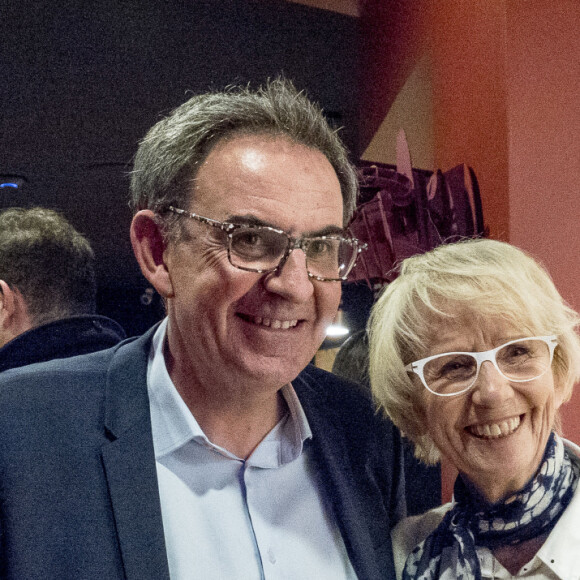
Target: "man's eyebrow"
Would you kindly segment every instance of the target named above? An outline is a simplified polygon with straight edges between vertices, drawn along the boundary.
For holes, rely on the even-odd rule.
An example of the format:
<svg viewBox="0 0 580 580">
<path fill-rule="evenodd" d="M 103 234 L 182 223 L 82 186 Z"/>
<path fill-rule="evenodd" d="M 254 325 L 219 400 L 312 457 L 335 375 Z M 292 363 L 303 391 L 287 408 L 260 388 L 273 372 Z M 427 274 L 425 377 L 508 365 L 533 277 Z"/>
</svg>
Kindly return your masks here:
<svg viewBox="0 0 580 580">
<path fill-rule="evenodd" d="M 225 222 L 234 224 L 243 225 L 263 226 L 281 230 L 278 226 L 270 222 L 261 219 L 251 214 L 246 214 L 242 215 L 232 215 L 228 216 Z"/>
<path fill-rule="evenodd" d="M 278 225 L 259 218 L 251 214 L 245 214 L 243 215 L 232 215 L 228 216 L 225 222 L 240 225 L 265 226 L 281 231 L 285 231 Z M 345 231 L 344 228 L 334 225 L 329 225 L 319 230 L 305 232 L 301 235 L 309 237 L 316 237 L 332 235 L 345 235 Z"/>
<path fill-rule="evenodd" d="M 346 232 L 345 232 L 344 228 L 337 226 L 333 225 L 329 225 L 319 230 L 309 232 L 305 232 L 303 235 L 311 237 L 317 237 L 335 235 L 346 236 Z"/>
</svg>

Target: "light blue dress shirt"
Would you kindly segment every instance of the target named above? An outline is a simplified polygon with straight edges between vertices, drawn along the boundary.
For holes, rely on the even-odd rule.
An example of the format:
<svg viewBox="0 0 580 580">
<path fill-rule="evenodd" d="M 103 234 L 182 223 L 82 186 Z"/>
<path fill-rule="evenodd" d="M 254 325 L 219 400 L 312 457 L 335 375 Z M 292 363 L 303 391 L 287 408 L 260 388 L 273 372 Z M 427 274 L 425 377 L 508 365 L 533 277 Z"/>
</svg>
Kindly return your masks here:
<svg viewBox="0 0 580 580">
<path fill-rule="evenodd" d="M 205 580 L 356 579 L 337 525 L 327 509 L 316 484 L 315 468 L 308 450 L 308 441 L 312 436 L 307 420 L 293 387 L 289 384 L 281 390 L 290 411 L 266 437 L 246 461 L 209 441 L 176 390 L 166 369 L 163 352 L 167 323 L 166 319 L 155 333 L 148 365 L 148 385 L 161 507 L 171 580 L 201 579 Z"/>
</svg>

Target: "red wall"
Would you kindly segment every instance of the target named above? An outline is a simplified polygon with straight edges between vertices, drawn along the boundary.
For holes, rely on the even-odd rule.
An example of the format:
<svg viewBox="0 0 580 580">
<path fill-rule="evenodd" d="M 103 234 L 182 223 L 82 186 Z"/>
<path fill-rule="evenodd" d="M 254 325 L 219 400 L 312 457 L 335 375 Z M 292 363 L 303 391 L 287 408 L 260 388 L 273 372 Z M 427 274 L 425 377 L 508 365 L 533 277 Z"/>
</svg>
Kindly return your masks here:
<svg viewBox="0 0 580 580">
<path fill-rule="evenodd" d="M 546 265 L 562 295 L 576 310 L 580 309 L 580 3 L 576 0 L 542 1 L 510 0 L 507 15 L 508 92 L 510 229 L 509 241 L 531 252 Z M 571 401 L 563 408 L 564 434 L 580 443 L 580 388 Z"/>
<path fill-rule="evenodd" d="M 562 295 L 575 309 L 580 310 L 580 5 L 577 0 L 497 0 L 486 2 L 478 0 L 436 0 L 432 6 L 432 24 L 429 29 L 433 59 L 433 94 L 435 166 L 445 169 L 463 161 L 473 166 L 480 182 L 485 218 L 492 237 L 508 241 L 527 250 L 546 265 Z M 564 435 L 580 443 L 580 388 L 563 410 Z M 443 494 L 446 500 L 450 495 L 453 472 L 444 465 Z"/>
<path fill-rule="evenodd" d="M 505 14 L 502 2 L 474 0 L 433 0 L 432 15 L 427 33 L 431 39 L 435 168 L 447 169 L 463 161 L 474 168 L 483 194 L 484 216 L 493 237 L 507 241 L 509 234 L 509 204 L 508 178 L 509 172 L 505 53 Z"/>
</svg>

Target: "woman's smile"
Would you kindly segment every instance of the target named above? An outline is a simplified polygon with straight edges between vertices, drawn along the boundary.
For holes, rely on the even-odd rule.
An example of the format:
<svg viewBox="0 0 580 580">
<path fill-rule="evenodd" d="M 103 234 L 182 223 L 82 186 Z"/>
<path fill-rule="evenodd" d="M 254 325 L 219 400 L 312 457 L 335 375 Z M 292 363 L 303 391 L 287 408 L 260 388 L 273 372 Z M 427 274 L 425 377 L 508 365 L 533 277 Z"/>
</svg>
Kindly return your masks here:
<svg viewBox="0 0 580 580">
<path fill-rule="evenodd" d="M 496 422 L 491 422 L 480 424 L 471 425 L 465 428 L 467 432 L 476 437 L 483 439 L 497 439 L 509 436 L 515 432 L 520 425 L 521 420 L 523 416 L 516 416 Z"/>
</svg>

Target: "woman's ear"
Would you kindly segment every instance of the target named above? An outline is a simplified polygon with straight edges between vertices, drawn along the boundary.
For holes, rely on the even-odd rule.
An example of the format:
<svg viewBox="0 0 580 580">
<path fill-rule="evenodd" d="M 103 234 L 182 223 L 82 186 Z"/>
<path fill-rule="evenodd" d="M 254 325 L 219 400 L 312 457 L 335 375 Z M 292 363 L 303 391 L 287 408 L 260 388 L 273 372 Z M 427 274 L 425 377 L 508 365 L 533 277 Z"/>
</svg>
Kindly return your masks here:
<svg viewBox="0 0 580 580">
<path fill-rule="evenodd" d="M 163 298 L 169 298 L 173 296 L 173 289 L 170 275 L 164 259 L 164 254 L 166 247 L 160 227 L 155 218 L 155 214 L 150 210 L 140 210 L 133 218 L 130 231 L 133 250 L 142 272 L 145 277 Z"/>
<path fill-rule="evenodd" d="M 563 380 L 554 373 L 554 403 L 556 411 L 559 410 L 563 403 L 567 402 L 570 399 L 571 393 L 570 390 L 567 395 L 564 392 L 564 388 L 562 384 Z"/>
</svg>

